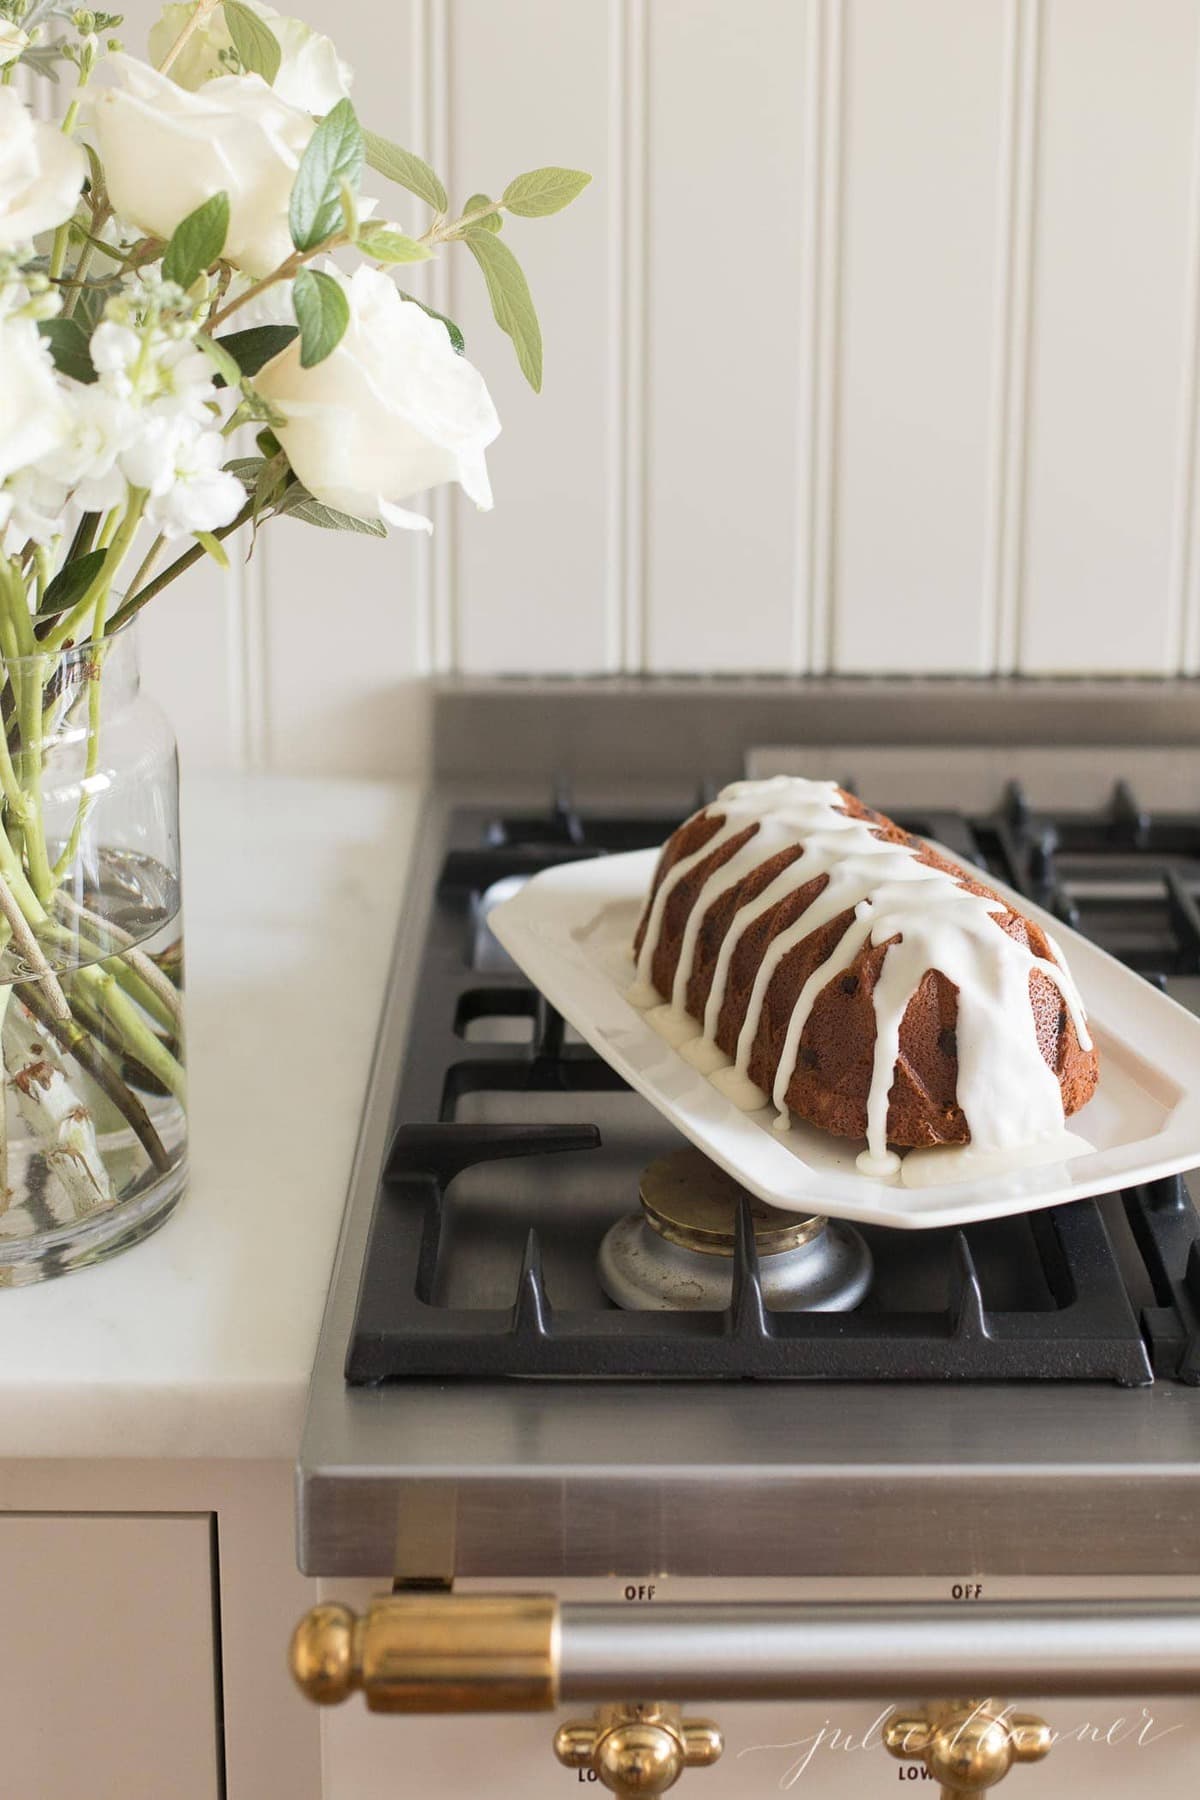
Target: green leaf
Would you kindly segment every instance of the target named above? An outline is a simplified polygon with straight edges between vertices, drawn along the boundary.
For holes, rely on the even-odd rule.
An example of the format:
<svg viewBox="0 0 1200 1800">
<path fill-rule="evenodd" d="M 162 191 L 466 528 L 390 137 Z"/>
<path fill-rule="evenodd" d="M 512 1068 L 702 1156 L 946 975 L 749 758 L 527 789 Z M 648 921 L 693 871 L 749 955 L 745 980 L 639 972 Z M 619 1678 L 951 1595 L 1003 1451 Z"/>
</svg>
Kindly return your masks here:
<svg viewBox="0 0 1200 1800">
<path fill-rule="evenodd" d="M 68 611 L 81 600 L 104 564 L 107 553 L 104 549 L 96 549 L 66 563 L 48 585 L 38 608 L 39 615 L 51 616 Z"/>
<path fill-rule="evenodd" d="M 253 515 L 256 522 L 263 511 L 277 506 L 287 488 L 295 479 L 285 455 L 280 451 L 264 463 L 253 491 Z"/>
<path fill-rule="evenodd" d="M 337 346 L 349 324 L 349 303 L 343 287 L 330 275 L 303 267 L 295 278 L 292 291 L 293 303 L 300 332 L 300 362 L 302 368 L 308 369 L 323 361 Z"/>
<path fill-rule="evenodd" d="M 223 9 L 225 20 L 236 52 L 244 70 L 261 76 L 271 86 L 279 71 L 281 60 L 281 46 L 265 22 L 239 0 L 224 0 Z"/>
<path fill-rule="evenodd" d="M 401 297 L 419 307 L 429 316 L 437 320 L 446 327 L 454 351 L 460 355 L 465 352 L 465 339 L 459 326 L 451 319 L 411 294 L 401 290 Z"/>
<path fill-rule="evenodd" d="M 223 345 L 201 332 L 197 334 L 196 343 L 213 364 L 216 371 L 216 386 L 236 387 L 240 384 L 241 370 L 236 360 Z"/>
<path fill-rule="evenodd" d="M 461 216 L 467 217 L 493 204 L 490 196 L 481 193 L 471 196 L 464 205 Z M 497 234 L 502 228 L 502 215 L 497 211 L 485 215 L 474 222 L 475 227 Z"/>
<path fill-rule="evenodd" d="M 352 244 L 357 243 L 359 235 L 359 219 L 355 192 L 348 182 L 342 181 L 340 193 L 340 204 L 345 235 Z"/>
<path fill-rule="evenodd" d="M 289 325 L 265 325 L 227 334 L 215 341 L 216 346 L 231 358 L 242 376 L 252 377 L 297 337 L 297 327 Z"/>
<path fill-rule="evenodd" d="M 83 147 L 87 158 L 89 169 L 88 182 L 93 193 L 103 193 L 105 186 L 103 165 L 97 151 L 89 144 L 84 143 Z"/>
<path fill-rule="evenodd" d="M 526 279 L 515 256 L 502 240 L 489 232 L 473 227 L 465 233 L 463 239 L 483 271 L 496 323 L 512 338 L 520 367 L 535 392 L 540 392 L 542 381 L 542 342 L 540 328 Z"/>
<path fill-rule="evenodd" d="M 253 504 L 253 515 L 256 521 L 263 511 L 277 504 L 284 490 L 294 478 L 285 457 L 280 450 L 275 455 L 234 459 L 225 465 L 226 472 L 233 474 L 241 482 Z"/>
<path fill-rule="evenodd" d="M 364 157 L 363 134 L 349 99 L 340 100 L 317 126 L 302 155 L 291 194 L 289 222 L 293 244 L 299 251 L 310 251 L 334 234 L 343 223 L 342 190 L 344 184 L 356 190 L 362 173 Z"/>
<path fill-rule="evenodd" d="M 517 177 L 504 189 L 502 203 L 515 215 L 527 217 L 545 216 L 560 211 L 573 201 L 591 181 L 590 173 L 552 166 L 532 171 Z"/>
<path fill-rule="evenodd" d="M 230 565 L 228 556 L 222 544 L 210 531 L 198 531 L 193 534 L 197 542 L 203 547 L 206 552 L 223 570 L 228 570 Z"/>
<path fill-rule="evenodd" d="M 287 516 L 325 529 L 349 531 L 381 538 L 388 536 L 384 522 L 358 519 L 322 503 L 298 483 L 285 493 L 275 507 L 276 516 Z"/>
<path fill-rule="evenodd" d="M 433 169 L 419 157 L 371 131 L 363 131 L 366 160 L 370 167 L 415 195 L 437 212 L 448 212 L 449 203 L 445 188 Z"/>
<path fill-rule="evenodd" d="M 87 231 L 79 220 L 70 220 L 68 229 L 71 242 L 76 245 L 89 244 L 91 248 L 115 263 L 125 266 L 131 260 L 124 250 L 106 242 Z M 159 243 L 157 254 L 161 254 L 162 247 Z"/>
<path fill-rule="evenodd" d="M 56 317 L 38 322 L 39 333 L 48 341 L 53 362 L 59 373 L 89 385 L 97 380 L 97 374 L 90 356 L 88 335 L 77 318 Z"/>
<path fill-rule="evenodd" d="M 162 262 L 162 276 L 186 290 L 220 257 L 228 233 L 230 210 L 228 193 L 220 191 L 209 198 L 181 221 L 169 241 Z"/>
<path fill-rule="evenodd" d="M 78 290 L 75 308 L 71 322 L 77 322 L 89 336 L 102 316 L 108 299 L 112 290 L 108 283 L 86 281 Z M 55 325 L 61 321 L 49 321 Z"/>
<path fill-rule="evenodd" d="M 357 247 L 366 255 L 378 262 L 389 265 L 420 262 L 429 259 L 432 253 L 427 246 L 404 234 L 394 230 L 381 228 L 373 229 L 368 226 L 360 235 Z"/>
<path fill-rule="evenodd" d="M 257 457 L 235 458 L 224 465 L 225 471 L 234 474 L 251 493 L 254 489 L 267 463 L 267 458 L 259 456 Z"/>
</svg>

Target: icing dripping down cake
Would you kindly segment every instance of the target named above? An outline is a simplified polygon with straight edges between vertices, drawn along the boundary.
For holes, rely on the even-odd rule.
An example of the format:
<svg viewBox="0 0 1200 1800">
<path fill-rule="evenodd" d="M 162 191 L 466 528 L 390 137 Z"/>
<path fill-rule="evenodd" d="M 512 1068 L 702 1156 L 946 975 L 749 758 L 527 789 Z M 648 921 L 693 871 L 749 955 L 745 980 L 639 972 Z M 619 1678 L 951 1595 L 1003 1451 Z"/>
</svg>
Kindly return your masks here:
<svg viewBox="0 0 1200 1800">
<path fill-rule="evenodd" d="M 681 826 L 664 845 L 634 943 L 638 974 L 629 998 L 649 1010 L 657 1028 L 736 1102 L 748 1108 L 774 1103 L 782 1129 L 794 1115 L 836 1134 L 868 1139 L 860 1165 L 868 1173 L 890 1173 L 897 1163 L 888 1146 L 966 1145 L 981 1152 L 1004 1152 L 1062 1134 L 1064 1117 L 1083 1107 L 1097 1085 L 1098 1063 L 1080 996 L 1051 936 L 930 847 L 831 782 L 779 777 L 733 784 Z"/>
</svg>

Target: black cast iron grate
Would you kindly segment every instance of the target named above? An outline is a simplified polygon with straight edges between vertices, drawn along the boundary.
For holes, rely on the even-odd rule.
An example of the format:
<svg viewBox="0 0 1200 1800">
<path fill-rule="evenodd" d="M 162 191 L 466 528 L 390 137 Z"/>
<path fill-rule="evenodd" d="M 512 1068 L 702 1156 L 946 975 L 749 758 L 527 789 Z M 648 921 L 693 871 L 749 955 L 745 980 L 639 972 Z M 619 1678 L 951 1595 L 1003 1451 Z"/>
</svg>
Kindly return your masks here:
<svg viewBox="0 0 1200 1800">
<path fill-rule="evenodd" d="M 739 1221 L 731 1307 L 718 1313 L 623 1312 L 605 1299 L 594 1276 L 595 1255 L 608 1224 L 635 1208 L 639 1167 L 683 1141 L 582 1042 L 504 957 L 486 927 L 488 906 L 515 882 L 552 863 L 659 844 L 683 815 L 580 814 L 561 793 L 547 813 L 499 819 L 465 809 L 454 816 L 428 934 L 393 1133 L 368 1243 L 345 1373 L 354 1384 L 411 1377 L 740 1378 L 866 1380 L 1102 1380 L 1137 1386 L 1160 1376 L 1200 1385 L 1200 1225 L 1181 1178 L 959 1231 L 908 1234 L 866 1227 L 877 1275 L 865 1302 L 852 1314 L 774 1313 L 765 1306 L 748 1210 Z M 1158 978 L 1200 972 L 1200 818 L 1150 818 L 1122 786 L 1104 814 L 1037 816 L 1014 787 L 1000 810 L 981 819 L 928 811 L 902 822 L 977 862 Z"/>
</svg>

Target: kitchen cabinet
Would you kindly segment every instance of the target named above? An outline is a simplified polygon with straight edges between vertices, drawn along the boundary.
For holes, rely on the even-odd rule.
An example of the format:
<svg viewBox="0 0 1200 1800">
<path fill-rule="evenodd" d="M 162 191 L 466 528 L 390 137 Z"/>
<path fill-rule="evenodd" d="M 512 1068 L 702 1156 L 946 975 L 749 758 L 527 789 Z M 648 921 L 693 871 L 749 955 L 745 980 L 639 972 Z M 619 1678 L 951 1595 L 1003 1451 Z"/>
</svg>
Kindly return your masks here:
<svg viewBox="0 0 1200 1800">
<path fill-rule="evenodd" d="M 0 1693 L 0 1730 L 6 1794 L 45 1800 L 130 1800 L 131 1796 L 169 1793 L 173 1800 L 220 1800 L 217 1649 L 214 1631 L 213 1519 L 200 1515 L 7 1515 L 0 1518 L 0 1602 L 4 1615 L 5 1677 Z"/>
<path fill-rule="evenodd" d="M 293 1477 L 306 1393 L 417 812 L 417 791 L 363 783 L 192 780 L 185 784 L 189 979 L 188 1026 L 193 1117 L 192 1184 L 180 1211 L 153 1237 L 105 1265 L 0 1296 L 0 1576 L 4 1661 L 0 1692 L 0 1800 L 321 1800 L 320 1714 L 296 1692 L 285 1663 L 290 1632 L 317 1592 L 296 1570 Z M 228 868 L 239 868 L 245 892 L 231 915 Z M 326 954 L 338 932 L 355 946 L 349 960 Z M 319 1120 L 319 1128 L 297 1134 L 296 1120 Z"/>
<path fill-rule="evenodd" d="M 4 1677 L 0 1685 L 0 1800 L 321 1800 L 320 1714 L 294 1689 L 285 1651 L 296 1619 L 316 1598 L 316 1585 L 295 1572 L 291 1465 L 282 1461 L 77 1460 L 0 1460 L 0 1604 L 3 1608 Z"/>
</svg>

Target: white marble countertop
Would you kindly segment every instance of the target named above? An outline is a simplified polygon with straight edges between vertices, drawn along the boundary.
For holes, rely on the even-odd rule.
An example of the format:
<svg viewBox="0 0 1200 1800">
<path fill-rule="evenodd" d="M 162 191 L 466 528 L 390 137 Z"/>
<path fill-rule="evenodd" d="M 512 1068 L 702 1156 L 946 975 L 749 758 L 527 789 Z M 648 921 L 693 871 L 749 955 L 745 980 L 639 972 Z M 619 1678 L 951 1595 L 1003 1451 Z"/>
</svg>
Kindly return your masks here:
<svg viewBox="0 0 1200 1800">
<path fill-rule="evenodd" d="M 108 1262 L 31 1288 L 0 1292 L 0 1457 L 292 1458 L 298 1444 L 310 1368 L 350 1169 L 383 987 L 420 805 L 415 785 L 234 776 L 193 778 L 184 788 L 184 830 L 188 1048 L 191 1086 L 191 1186 L 177 1212 L 155 1236 Z"/>
</svg>

